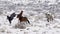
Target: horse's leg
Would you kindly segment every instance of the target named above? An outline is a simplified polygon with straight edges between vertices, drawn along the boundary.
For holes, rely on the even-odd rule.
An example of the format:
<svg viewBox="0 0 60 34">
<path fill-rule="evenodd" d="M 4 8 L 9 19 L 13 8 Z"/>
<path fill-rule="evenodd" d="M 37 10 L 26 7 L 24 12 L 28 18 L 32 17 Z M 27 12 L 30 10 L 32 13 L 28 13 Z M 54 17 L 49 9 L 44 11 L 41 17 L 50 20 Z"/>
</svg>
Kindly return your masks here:
<svg viewBox="0 0 60 34">
<path fill-rule="evenodd" d="M 11 20 L 9 22 L 11 25 Z"/>
<path fill-rule="evenodd" d="M 11 26 L 11 20 L 9 20 L 9 26 Z"/>
<path fill-rule="evenodd" d="M 54 20 L 52 17 L 52 22 Z"/>
<path fill-rule="evenodd" d="M 48 23 L 49 21 L 49 19 L 47 18 Z"/>
<path fill-rule="evenodd" d="M 19 25 L 20 24 L 20 20 L 18 20 Z"/>
</svg>

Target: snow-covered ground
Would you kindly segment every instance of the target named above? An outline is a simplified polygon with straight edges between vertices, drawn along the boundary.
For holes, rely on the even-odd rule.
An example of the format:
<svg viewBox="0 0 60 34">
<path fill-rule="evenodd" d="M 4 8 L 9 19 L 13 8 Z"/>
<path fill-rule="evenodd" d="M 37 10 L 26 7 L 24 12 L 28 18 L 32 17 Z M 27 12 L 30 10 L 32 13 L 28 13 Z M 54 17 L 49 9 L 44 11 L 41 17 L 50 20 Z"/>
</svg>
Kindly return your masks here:
<svg viewBox="0 0 60 34">
<path fill-rule="evenodd" d="M 42 0 L 40 1 L 40 0 L 0 0 L 0 34 L 60 34 L 60 3 L 59 0 L 58 1 L 57 0 Z M 22 9 L 24 11 L 23 16 L 27 17 L 29 20 L 31 24 L 26 24 L 26 28 L 25 29 L 15 28 L 14 26 L 18 23 L 18 18 L 16 18 L 16 16 L 14 17 L 14 19 L 13 19 L 11 25 L 7 19 L 7 15 L 11 15 L 14 11 L 16 14 L 19 14 Z M 47 22 L 46 18 L 45 18 L 45 13 L 49 12 L 56 16 L 55 17 L 54 20 L 50 22 Z M 43 1 L 43 2 L 42 1 Z"/>
</svg>

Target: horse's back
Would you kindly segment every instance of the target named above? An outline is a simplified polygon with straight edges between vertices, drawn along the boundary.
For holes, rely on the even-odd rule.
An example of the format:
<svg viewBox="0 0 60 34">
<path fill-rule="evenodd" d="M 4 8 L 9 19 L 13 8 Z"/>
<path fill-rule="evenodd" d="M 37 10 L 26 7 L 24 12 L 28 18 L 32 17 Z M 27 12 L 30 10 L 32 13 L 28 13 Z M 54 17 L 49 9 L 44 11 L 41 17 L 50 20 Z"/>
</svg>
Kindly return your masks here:
<svg viewBox="0 0 60 34">
<path fill-rule="evenodd" d="M 29 20 L 25 17 L 23 17 L 19 20 L 22 21 L 26 21 Z"/>
<path fill-rule="evenodd" d="M 15 17 L 16 15 L 14 12 L 13 15 L 12 13 L 10 17 Z"/>
</svg>

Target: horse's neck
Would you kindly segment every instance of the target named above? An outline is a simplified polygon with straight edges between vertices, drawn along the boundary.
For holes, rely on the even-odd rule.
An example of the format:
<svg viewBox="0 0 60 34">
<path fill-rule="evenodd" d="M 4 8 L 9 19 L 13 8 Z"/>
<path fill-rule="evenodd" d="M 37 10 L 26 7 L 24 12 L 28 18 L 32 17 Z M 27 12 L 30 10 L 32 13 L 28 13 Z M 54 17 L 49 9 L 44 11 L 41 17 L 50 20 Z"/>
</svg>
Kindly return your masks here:
<svg viewBox="0 0 60 34">
<path fill-rule="evenodd" d="M 24 11 L 21 11 L 20 16 L 22 16 L 23 12 Z"/>
</svg>

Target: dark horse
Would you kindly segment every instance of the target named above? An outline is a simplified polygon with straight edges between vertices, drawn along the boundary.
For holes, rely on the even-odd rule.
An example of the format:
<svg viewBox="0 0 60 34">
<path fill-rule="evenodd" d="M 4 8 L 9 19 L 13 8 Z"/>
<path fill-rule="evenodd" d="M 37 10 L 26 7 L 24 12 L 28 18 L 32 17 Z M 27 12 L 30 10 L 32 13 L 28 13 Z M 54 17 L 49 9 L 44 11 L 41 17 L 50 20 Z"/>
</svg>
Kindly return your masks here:
<svg viewBox="0 0 60 34">
<path fill-rule="evenodd" d="M 9 16 L 7 16 L 8 21 L 9 19 L 10 25 L 11 23 L 11 22 L 16 15 L 17 14 L 13 13 Z"/>
<path fill-rule="evenodd" d="M 28 21 L 27 17 L 24 17 L 22 16 L 23 12 L 22 10 L 21 13 L 17 15 L 17 18 L 19 18 L 20 22 L 28 22 L 30 25 L 29 19 Z"/>
</svg>

